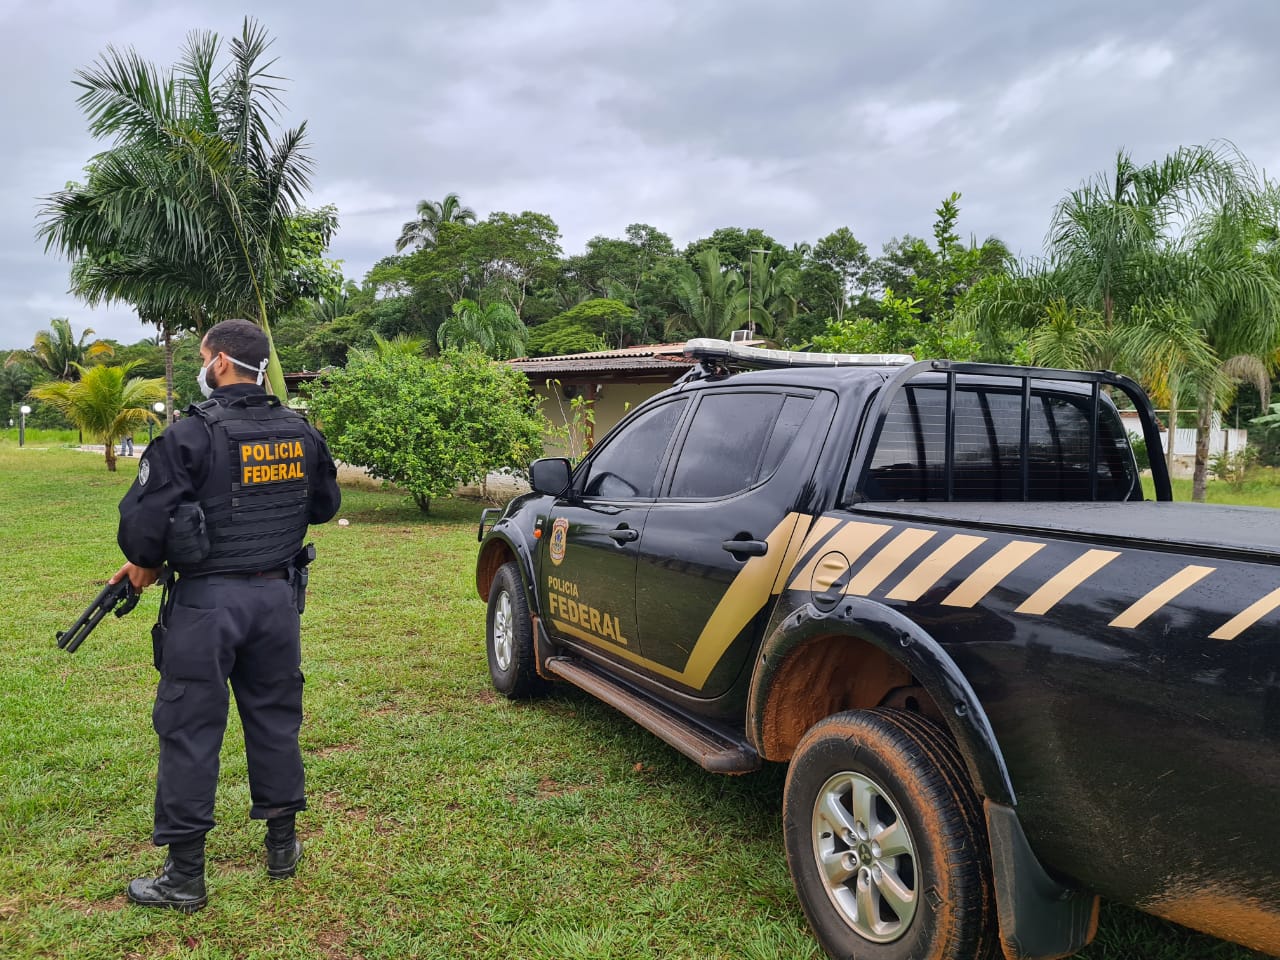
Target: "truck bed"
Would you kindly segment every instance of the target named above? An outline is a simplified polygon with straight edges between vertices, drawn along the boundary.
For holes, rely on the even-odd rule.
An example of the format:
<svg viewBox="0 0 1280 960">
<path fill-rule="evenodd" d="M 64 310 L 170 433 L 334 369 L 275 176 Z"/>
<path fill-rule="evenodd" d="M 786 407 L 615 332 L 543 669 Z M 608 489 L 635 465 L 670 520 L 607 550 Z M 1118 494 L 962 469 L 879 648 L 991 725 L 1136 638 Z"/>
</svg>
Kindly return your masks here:
<svg viewBox="0 0 1280 960">
<path fill-rule="evenodd" d="M 858 514 L 911 518 L 915 520 L 1042 535 L 1047 538 L 1080 540 L 1096 544 L 1108 542 L 1171 552 L 1280 564 L 1280 510 L 1270 508 L 1153 501 L 1113 501 L 1065 503 L 1039 502 L 881 502 L 860 504 L 853 508 Z"/>
</svg>

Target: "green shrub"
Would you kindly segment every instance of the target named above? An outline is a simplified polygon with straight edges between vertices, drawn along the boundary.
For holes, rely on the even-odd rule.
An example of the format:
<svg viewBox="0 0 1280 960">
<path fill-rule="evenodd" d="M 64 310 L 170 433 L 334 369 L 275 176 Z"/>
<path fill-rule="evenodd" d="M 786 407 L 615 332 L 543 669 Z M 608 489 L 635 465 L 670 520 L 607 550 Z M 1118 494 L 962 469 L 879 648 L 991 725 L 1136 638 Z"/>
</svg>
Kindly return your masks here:
<svg viewBox="0 0 1280 960">
<path fill-rule="evenodd" d="M 407 489 L 423 512 L 428 512 L 431 497 L 445 495 L 462 483 L 474 481 L 493 469 L 508 468 L 522 472 L 541 451 L 541 438 L 548 424 L 538 411 L 524 375 L 475 351 L 448 351 L 433 359 L 392 351 L 381 356 L 357 350 L 345 369 L 335 371 L 311 391 L 309 406 L 338 460 L 366 468 L 371 475 Z"/>
</svg>

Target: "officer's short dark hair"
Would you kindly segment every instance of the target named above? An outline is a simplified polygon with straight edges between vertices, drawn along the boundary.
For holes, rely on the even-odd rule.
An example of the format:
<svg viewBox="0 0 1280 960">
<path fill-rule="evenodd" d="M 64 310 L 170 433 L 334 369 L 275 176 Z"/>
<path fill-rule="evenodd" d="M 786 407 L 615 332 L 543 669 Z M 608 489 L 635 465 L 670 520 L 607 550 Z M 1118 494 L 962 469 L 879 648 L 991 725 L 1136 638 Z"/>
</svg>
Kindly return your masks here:
<svg viewBox="0 0 1280 960">
<path fill-rule="evenodd" d="M 266 335 L 259 326 L 252 322 L 241 319 L 232 319 L 217 323 L 208 330 L 204 337 L 204 343 L 212 354 L 224 353 L 249 366 L 255 368 L 269 356 L 269 345 Z M 244 378 L 248 372 L 238 367 L 236 373 L 238 377 Z"/>
</svg>

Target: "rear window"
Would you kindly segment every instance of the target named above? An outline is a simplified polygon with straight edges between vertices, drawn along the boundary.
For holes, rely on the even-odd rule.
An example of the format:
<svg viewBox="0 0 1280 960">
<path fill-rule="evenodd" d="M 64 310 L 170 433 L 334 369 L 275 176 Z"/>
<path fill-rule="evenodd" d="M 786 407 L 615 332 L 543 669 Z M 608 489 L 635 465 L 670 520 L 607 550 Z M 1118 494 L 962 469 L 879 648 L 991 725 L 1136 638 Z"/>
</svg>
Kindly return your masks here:
<svg viewBox="0 0 1280 960">
<path fill-rule="evenodd" d="M 941 386 L 907 386 L 894 400 L 873 455 L 863 492 L 868 499 L 878 501 L 946 501 L 945 442 L 946 390 Z M 1020 392 L 995 389 L 960 389 L 956 390 L 953 500 L 993 501 L 1022 499 L 1020 444 L 1022 401 Z M 1090 501 L 1090 402 L 1085 396 L 1033 391 L 1030 401 L 1028 499 L 1039 501 Z M 1100 406 L 1096 495 L 1098 500 L 1124 500 L 1140 490 L 1124 430 L 1115 411 L 1107 404 Z"/>
</svg>

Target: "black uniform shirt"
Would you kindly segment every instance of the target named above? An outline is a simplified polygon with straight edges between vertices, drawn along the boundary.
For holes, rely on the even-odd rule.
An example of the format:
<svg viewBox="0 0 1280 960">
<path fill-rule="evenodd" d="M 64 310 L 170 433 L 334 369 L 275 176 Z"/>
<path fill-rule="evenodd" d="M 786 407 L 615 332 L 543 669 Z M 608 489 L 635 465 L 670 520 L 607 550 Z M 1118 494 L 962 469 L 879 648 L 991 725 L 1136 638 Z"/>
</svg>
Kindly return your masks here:
<svg viewBox="0 0 1280 960">
<path fill-rule="evenodd" d="M 161 566 L 165 559 L 165 541 L 171 516 L 180 502 L 193 500 L 206 479 L 211 453 L 210 431 L 202 418 L 192 415 L 174 423 L 152 442 L 141 459 L 137 478 L 119 505 L 118 544 L 128 560 L 138 566 L 152 568 Z M 310 427 L 315 442 L 313 451 L 308 453 L 307 476 L 311 478 L 308 523 L 322 523 L 332 518 L 340 507 L 341 495 L 336 479 L 336 467 L 322 435 Z M 211 397 L 225 404 L 240 398 L 266 394 L 262 387 L 251 383 L 234 383 L 216 389 Z"/>
</svg>

